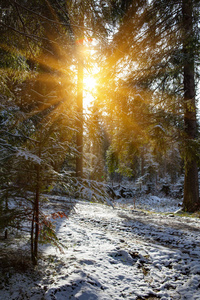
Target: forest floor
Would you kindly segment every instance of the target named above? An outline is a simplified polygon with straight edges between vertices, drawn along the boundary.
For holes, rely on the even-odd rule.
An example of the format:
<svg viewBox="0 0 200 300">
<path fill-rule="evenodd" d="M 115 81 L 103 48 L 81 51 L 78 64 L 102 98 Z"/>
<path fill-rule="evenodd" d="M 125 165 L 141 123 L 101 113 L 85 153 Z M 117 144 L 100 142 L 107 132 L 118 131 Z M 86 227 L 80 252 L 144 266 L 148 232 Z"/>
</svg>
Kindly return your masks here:
<svg viewBox="0 0 200 300">
<path fill-rule="evenodd" d="M 57 233 L 59 240 L 66 248 L 61 252 L 50 245 L 40 245 L 41 256 L 35 269 L 24 265 L 20 267 L 13 260 L 13 266 L 0 266 L 1 277 L 0 288 L 0 299 L 18 300 L 23 299 L 40 300 L 61 299 L 97 300 L 126 299 L 130 300 L 151 299 L 160 299 L 164 300 L 171 299 L 200 299 L 200 216 L 192 217 L 181 216 L 175 212 L 178 208 L 178 200 L 147 195 L 137 199 L 135 207 L 132 200 L 123 201 L 119 200 L 115 202 L 113 207 L 101 204 L 78 201 L 68 217 L 59 218 L 55 220 Z M 63 200 L 51 203 L 46 208 L 46 213 L 58 210 L 65 210 L 65 204 Z M 5 242 L 1 241 L 1 250 Z M 17 256 L 22 255 L 18 252 Z"/>
</svg>

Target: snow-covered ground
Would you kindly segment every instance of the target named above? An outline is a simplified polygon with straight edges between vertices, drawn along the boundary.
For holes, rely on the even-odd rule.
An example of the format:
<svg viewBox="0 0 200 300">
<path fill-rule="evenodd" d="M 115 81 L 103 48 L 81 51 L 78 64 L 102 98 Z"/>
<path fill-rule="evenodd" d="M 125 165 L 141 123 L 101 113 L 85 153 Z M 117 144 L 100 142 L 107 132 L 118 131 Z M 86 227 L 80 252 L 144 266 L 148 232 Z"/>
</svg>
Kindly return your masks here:
<svg viewBox="0 0 200 300">
<path fill-rule="evenodd" d="M 145 299 L 160 299 L 164 300 L 171 299 L 200 299 L 200 219 L 181 217 L 173 213 L 178 209 L 178 200 L 157 197 L 149 195 L 136 200 L 135 207 L 132 201 L 117 201 L 114 208 L 101 204 L 78 201 L 68 218 L 56 219 L 57 232 L 60 241 L 67 247 L 62 253 L 49 245 L 41 245 L 42 255 L 38 266 L 33 272 L 29 269 L 25 271 L 8 270 L 1 273 L 2 281 L 0 285 L 0 299 L 29 299 L 33 300 L 68 299 L 92 300 Z M 51 205 L 46 210 L 52 211 Z"/>
</svg>

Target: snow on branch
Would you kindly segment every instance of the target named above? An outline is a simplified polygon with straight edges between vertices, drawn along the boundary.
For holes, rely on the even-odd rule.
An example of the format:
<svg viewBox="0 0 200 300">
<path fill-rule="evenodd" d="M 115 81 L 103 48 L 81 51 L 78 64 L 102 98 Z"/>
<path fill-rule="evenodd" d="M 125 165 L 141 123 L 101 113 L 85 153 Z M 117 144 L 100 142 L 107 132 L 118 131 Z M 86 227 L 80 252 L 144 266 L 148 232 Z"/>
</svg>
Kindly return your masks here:
<svg viewBox="0 0 200 300">
<path fill-rule="evenodd" d="M 26 160 L 31 160 L 36 163 L 41 164 L 42 160 L 42 159 L 37 156 L 26 150 L 24 150 L 18 149 L 16 155 L 18 157 L 22 157 Z"/>
</svg>

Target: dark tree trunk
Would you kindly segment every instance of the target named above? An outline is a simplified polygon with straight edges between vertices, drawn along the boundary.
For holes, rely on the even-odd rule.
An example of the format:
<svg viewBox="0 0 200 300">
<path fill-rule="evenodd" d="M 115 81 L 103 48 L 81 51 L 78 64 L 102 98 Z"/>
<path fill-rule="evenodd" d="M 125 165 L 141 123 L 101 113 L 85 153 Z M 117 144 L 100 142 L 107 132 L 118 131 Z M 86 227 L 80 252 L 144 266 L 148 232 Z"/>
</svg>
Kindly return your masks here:
<svg viewBox="0 0 200 300">
<path fill-rule="evenodd" d="M 6 206 L 5 209 L 6 207 L 6 212 L 8 212 L 8 195 L 6 192 Z M 8 229 L 6 229 L 5 232 L 5 236 L 4 236 L 6 240 L 8 237 Z"/>
<path fill-rule="evenodd" d="M 38 255 L 38 246 L 39 228 L 39 207 L 40 189 L 40 185 L 39 181 L 40 177 L 40 166 L 38 166 L 37 171 L 37 184 L 35 198 L 35 206 L 34 210 L 35 216 L 35 233 L 34 240 L 33 257 L 32 255 L 33 260 L 33 264 L 36 265 L 37 265 Z"/>
<path fill-rule="evenodd" d="M 31 240 L 32 238 L 31 245 L 32 259 L 33 265 L 37 265 L 38 255 L 38 248 L 39 230 L 39 212 L 40 194 L 40 186 L 41 168 L 39 164 L 38 164 L 36 168 L 36 183 L 35 198 L 34 205 L 33 220 L 31 234 Z M 41 144 L 39 144 L 39 151 L 38 156 L 40 159 L 41 155 Z"/>
<path fill-rule="evenodd" d="M 33 265 L 34 263 L 34 222 L 35 218 L 34 207 L 33 208 L 32 222 L 31 225 L 31 258 Z"/>
<path fill-rule="evenodd" d="M 193 41 L 192 0 L 183 0 L 182 8 L 183 18 L 183 44 L 184 66 L 184 111 L 185 133 L 185 172 L 184 191 L 184 195 L 183 206 L 186 211 L 193 212 L 200 208 L 199 196 L 198 177 L 198 172 L 197 163 L 195 155 L 195 149 L 189 151 L 189 147 L 187 145 L 191 144 L 196 139 L 197 135 L 196 105 L 195 100 L 195 79 L 194 64 Z"/>
</svg>

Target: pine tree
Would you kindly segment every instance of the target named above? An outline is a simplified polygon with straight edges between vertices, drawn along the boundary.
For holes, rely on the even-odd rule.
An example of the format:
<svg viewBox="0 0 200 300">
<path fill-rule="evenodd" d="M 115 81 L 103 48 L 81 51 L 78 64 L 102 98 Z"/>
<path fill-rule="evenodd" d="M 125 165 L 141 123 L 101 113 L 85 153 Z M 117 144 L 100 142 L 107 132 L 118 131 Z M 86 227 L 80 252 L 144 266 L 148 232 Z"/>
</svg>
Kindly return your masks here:
<svg viewBox="0 0 200 300">
<path fill-rule="evenodd" d="M 198 15 L 199 3 L 195 1 L 183 1 L 179 3 L 172 1 L 152 1 L 152 7 L 149 12 L 150 19 L 149 34 L 150 46 L 152 49 L 152 59 L 150 73 L 154 83 L 157 79 L 159 90 L 161 87 L 170 101 L 171 111 L 175 117 L 178 113 L 184 119 L 183 138 L 180 142 L 181 149 L 185 164 L 185 173 L 184 196 L 183 206 L 186 211 L 194 211 L 199 209 L 199 205 L 197 160 L 198 160 L 195 148 L 197 148 L 197 125 L 196 112 L 195 89 L 195 72 L 198 61 L 198 38 L 197 34 L 198 30 Z M 182 124 L 182 119 L 179 123 L 179 129 Z M 153 56 L 155 50 L 158 56 Z M 150 38 L 153 30 L 153 39 Z M 164 109 L 169 112 L 169 108 Z M 174 119 L 173 123 L 177 126 Z"/>
<path fill-rule="evenodd" d="M 185 184 L 184 209 L 191 211 L 199 209 L 197 166 L 197 156 L 196 151 L 198 143 L 196 137 L 197 127 L 195 93 L 195 74 L 199 60 L 198 51 L 199 40 L 198 31 L 199 13 L 198 15 L 199 1 L 181 2 L 161 0 L 148 3 L 144 1 L 126 1 L 126 12 L 122 11 L 122 3 L 114 0 L 114 10 L 117 16 L 117 29 L 113 35 L 113 40 L 107 50 L 107 57 L 103 76 L 110 79 L 109 93 L 106 94 L 108 111 L 113 109 L 119 116 L 123 110 L 124 115 L 121 119 L 126 118 L 126 123 L 134 109 L 129 104 L 138 94 L 149 109 L 147 115 L 138 113 L 139 118 L 148 121 L 130 132 L 140 132 L 151 147 L 161 144 L 167 154 L 171 141 L 180 147 L 179 149 L 185 158 Z M 121 76 L 125 80 L 127 89 L 121 88 L 120 81 Z M 158 135 L 152 134 L 155 128 L 164 132 Z M 122 106 L 124 95 L 126 95 L 126 104 Z M 134 122 L 135 116 L 130 120 Z M 118 19 L 119 10 L 121 14 Z M 145 126 L 145 130 L 140 129 Z M 180 137 L 182 133 L 184 138 Z"/>
<path fill-rule="evenodd" d="M 43 222 L 43 215 L 41 209 L 43 201 L 43 193 L 60 181 L 60 171 L 67 152 L 73 142 L 75 129 L 75 118 L 72 89 L 73 83 L 71 79 L 69 57 L 67 53 L 72 50 L 71 35 L 67 16 L 60 20 L 60 6 L 55 2 L 48 6 L 46 2 L 37 2 L 35 8 L 32 1 L 28 3 L 11 3 L 5 4 L 5 12 L 2 16 L 1 26 L 6 42 L 2 51 L 6 57 L 3 67 L 7 75 L 6 87 L 12 96 L 13 114 L 7 96 L 4 91 L 5 104 L 1 111 L 2 121 L 1 127 L 2 141 L 1 173 L 2 183 L 2 213 L 1 220 L 2 226 L 15 226 L 19 228 L 21 222 L 25 220 L 32 224 L 30 231 L 31 235 L 31 251 L 33 264 L 37 264 L 39 234 L 39 230 Z M 13 210 L 9 207 L 8 198 L 14 206 Z M 33 15 L 32 24 L 29 28 L 28 21 Z M 18 70 L 27 73 L 22 77 Z M 40 29 L 35 36 L 35 26 Z M 8 37 L 11 31 L 13 40 Z M 4 212 L 8 222 L 5 223 Z M 36 12 L 40 8 L 41 15 Z M 13 56 L 12 62 L 8 59 Z M 54 18 L 57 13 L 58 19 Z M 10 17 L 12 23 L 8 22 Z M 64 62 L 66 67 L 62 66 Z M 33 40 L 29 41 L 32 36 Z M 12 119 L 10 118 L 12 112 Z"/>
</svg>

